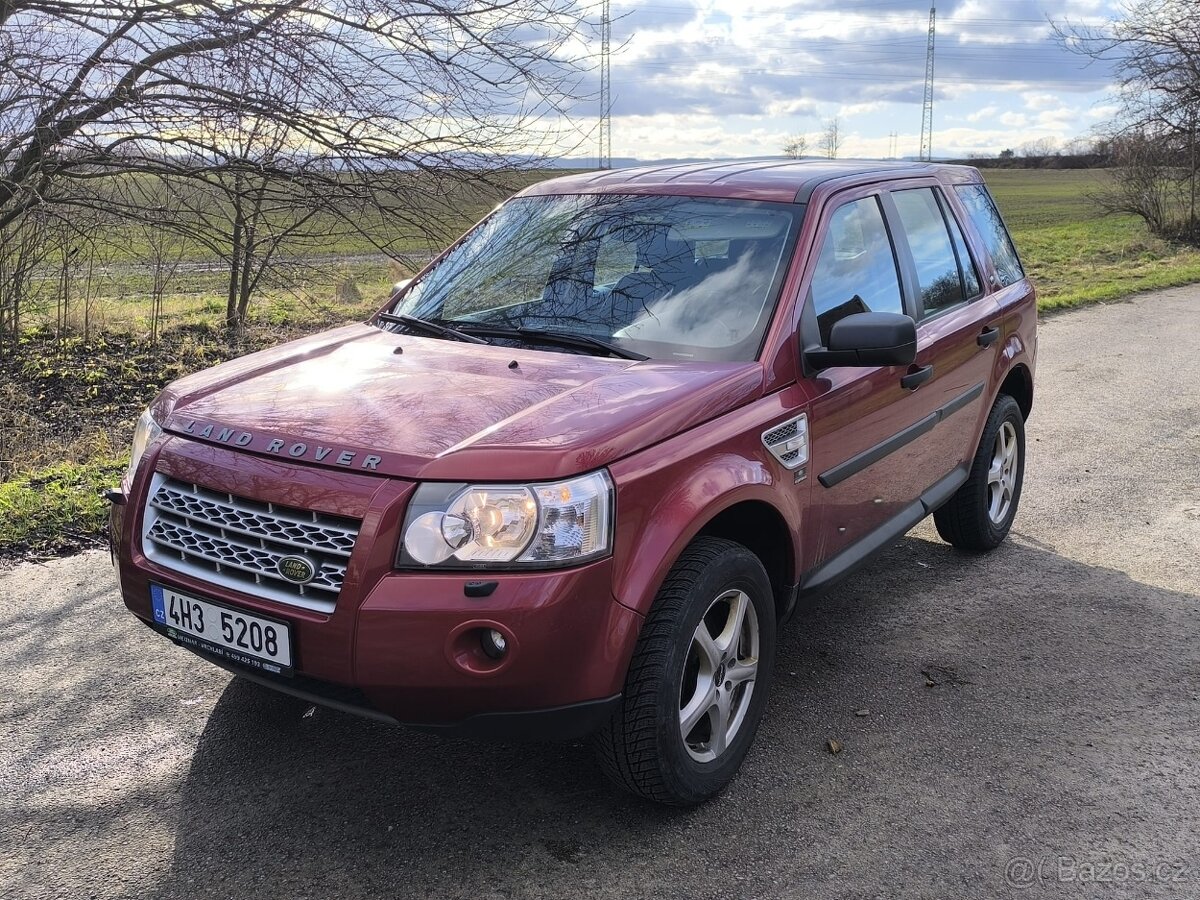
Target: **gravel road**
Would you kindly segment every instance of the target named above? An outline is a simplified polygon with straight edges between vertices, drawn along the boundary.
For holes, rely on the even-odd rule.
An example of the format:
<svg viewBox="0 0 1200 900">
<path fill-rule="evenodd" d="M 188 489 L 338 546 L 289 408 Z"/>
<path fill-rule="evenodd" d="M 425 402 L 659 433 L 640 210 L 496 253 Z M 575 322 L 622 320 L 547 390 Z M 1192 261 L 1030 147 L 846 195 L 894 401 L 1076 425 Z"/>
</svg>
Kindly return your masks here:
<svg viewBox="0 0 1200 900">
<path fill-rule="evenodd" d="M 1024 497 L 1011 542 L 985 559 L 955 553 L 925 523 L 843 587 L 802 612 L 782 641 L 768 716 L 741 775 L 724 795 L 700 809 L 680 812 L 650 806 L 608 788 L 582 745 L 495 746 L 439 739 L 304 705 L 248 685 L 168 644 L 125 614 L 104 552 L 0 572 L 0 897 L 30 897 L 858 897 L 1199 897 L 1200 893 L 1200 324 L 1200 288 L 1185 288 L 1056 316 L 1044 323 Z M 830 738 L 845 746 L 836 757 L 825 748 Z"/>
</svg>

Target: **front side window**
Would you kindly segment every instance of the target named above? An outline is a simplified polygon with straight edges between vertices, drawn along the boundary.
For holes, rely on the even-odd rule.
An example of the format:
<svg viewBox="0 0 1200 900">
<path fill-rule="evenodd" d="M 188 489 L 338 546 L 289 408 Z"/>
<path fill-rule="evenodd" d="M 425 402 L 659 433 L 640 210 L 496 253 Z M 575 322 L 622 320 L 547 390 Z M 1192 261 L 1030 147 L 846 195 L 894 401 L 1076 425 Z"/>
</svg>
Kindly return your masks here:
<svg viewBox="0 0 1200 900">
<path fill-rule="evenodd" d="M 723 199 L 605 194 L 517 198 L 506 203 L 403 295 L 392 312 L 434 321 L 489 338 L 537 344 L 526 332 L 541 330 L 598 339 L 650 357 L 747 361 L 756 358 L 775 305 L 803 209 L 795 205 Z"/>
<path fill-rule="evenodd" d="M 921 293 L 924 317 L 962 302 L 967 298 L 956 253 L 936 195 L 931 187 L 894 191 L 892 195 L 915 264 L 919 289 Z"/>
<path fill-rule="evenodd" d="M 815 313 L 823 345 L 828 347 L 830 330 L 836 322 L 848 315 L 870 311 L 904 313 L 896 259 L 877 198 L 869 197 L 842 205 L 832 215 L 813 276 L 810 291 L 810 302 Z"/>
<path fill-rule="evenodd" d="M 984 185 L 956 185 L 956 190 L 976 228 L 979 232 L 992 257 L 1001 285 L 1008 286 L 1022 279 L 1024 274 L 1014 246 L 997 208 Z"/>
</svg>

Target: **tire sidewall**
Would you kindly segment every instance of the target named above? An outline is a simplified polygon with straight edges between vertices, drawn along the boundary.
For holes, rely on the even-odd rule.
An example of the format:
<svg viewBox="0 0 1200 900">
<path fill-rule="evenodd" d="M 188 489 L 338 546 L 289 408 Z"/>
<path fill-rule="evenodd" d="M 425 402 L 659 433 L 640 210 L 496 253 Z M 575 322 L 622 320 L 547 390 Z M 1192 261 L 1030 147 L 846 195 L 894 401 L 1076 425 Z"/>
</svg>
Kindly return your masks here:
<svg viewBox="0 0 1200 900">
<path fill-rule="evenodd" d="M 775 603 L 770 583 L 757 557 L 744 548 L 736 547 L 721 555 L 704 570 L 683 613 L 674 624 L 674 633 L 656 700 L 659 713 L 658 741 L 663 777 L 674 795 L 698 802 L 719 792 L 737 772 L 753 741 L 767 701 L 776 645 Z M 720 759 L 707 763 L 696 762 L 688 752 L 679 728 L 679 692 L 683 669 L 695 630 L 704 614 L 715 599 L 728 590 L 742 590 L 752 599 L 759 626 L 759 662 L 749 709 L 738 733 Z"/>
</svg>

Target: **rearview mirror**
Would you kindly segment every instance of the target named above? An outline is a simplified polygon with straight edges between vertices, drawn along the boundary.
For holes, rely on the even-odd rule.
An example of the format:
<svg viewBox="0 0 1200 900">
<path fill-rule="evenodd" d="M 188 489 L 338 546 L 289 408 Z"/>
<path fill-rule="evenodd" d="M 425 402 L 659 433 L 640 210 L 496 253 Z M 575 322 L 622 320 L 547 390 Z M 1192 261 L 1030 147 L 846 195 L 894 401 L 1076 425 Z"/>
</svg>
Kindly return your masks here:
<svg viewBox="0 0 1200 900">
<path fill-rule="evenodd" d="M 807 351 L 806 360 L 815 370 L 834 366 L 884 366 L 913 364 L 916 354 L 916 325 L 912 318 L 903 314 L 880 312 L 862 312 L 848 315 L 833 324 L 829 334 L 828 348 Z"/>
</svg>

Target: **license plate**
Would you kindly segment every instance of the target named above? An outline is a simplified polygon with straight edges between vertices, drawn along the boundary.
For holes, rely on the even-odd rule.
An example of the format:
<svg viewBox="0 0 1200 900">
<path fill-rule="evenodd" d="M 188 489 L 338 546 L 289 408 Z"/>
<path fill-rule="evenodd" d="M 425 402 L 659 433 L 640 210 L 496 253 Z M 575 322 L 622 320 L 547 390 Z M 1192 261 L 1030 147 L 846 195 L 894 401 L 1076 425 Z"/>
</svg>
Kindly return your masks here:
<svg viewBox="0 0 1200 900">
<path fill-rule="evenodd" d="M 151 596 L 155 622 L 164 628 L 168 636 L 187 646 L 200 649 L 246 666 L 278 674 L 290 674 L 292 665 L 290 629 L 287 624 L 197 598 L 151 583 Z"/>
</svg>

